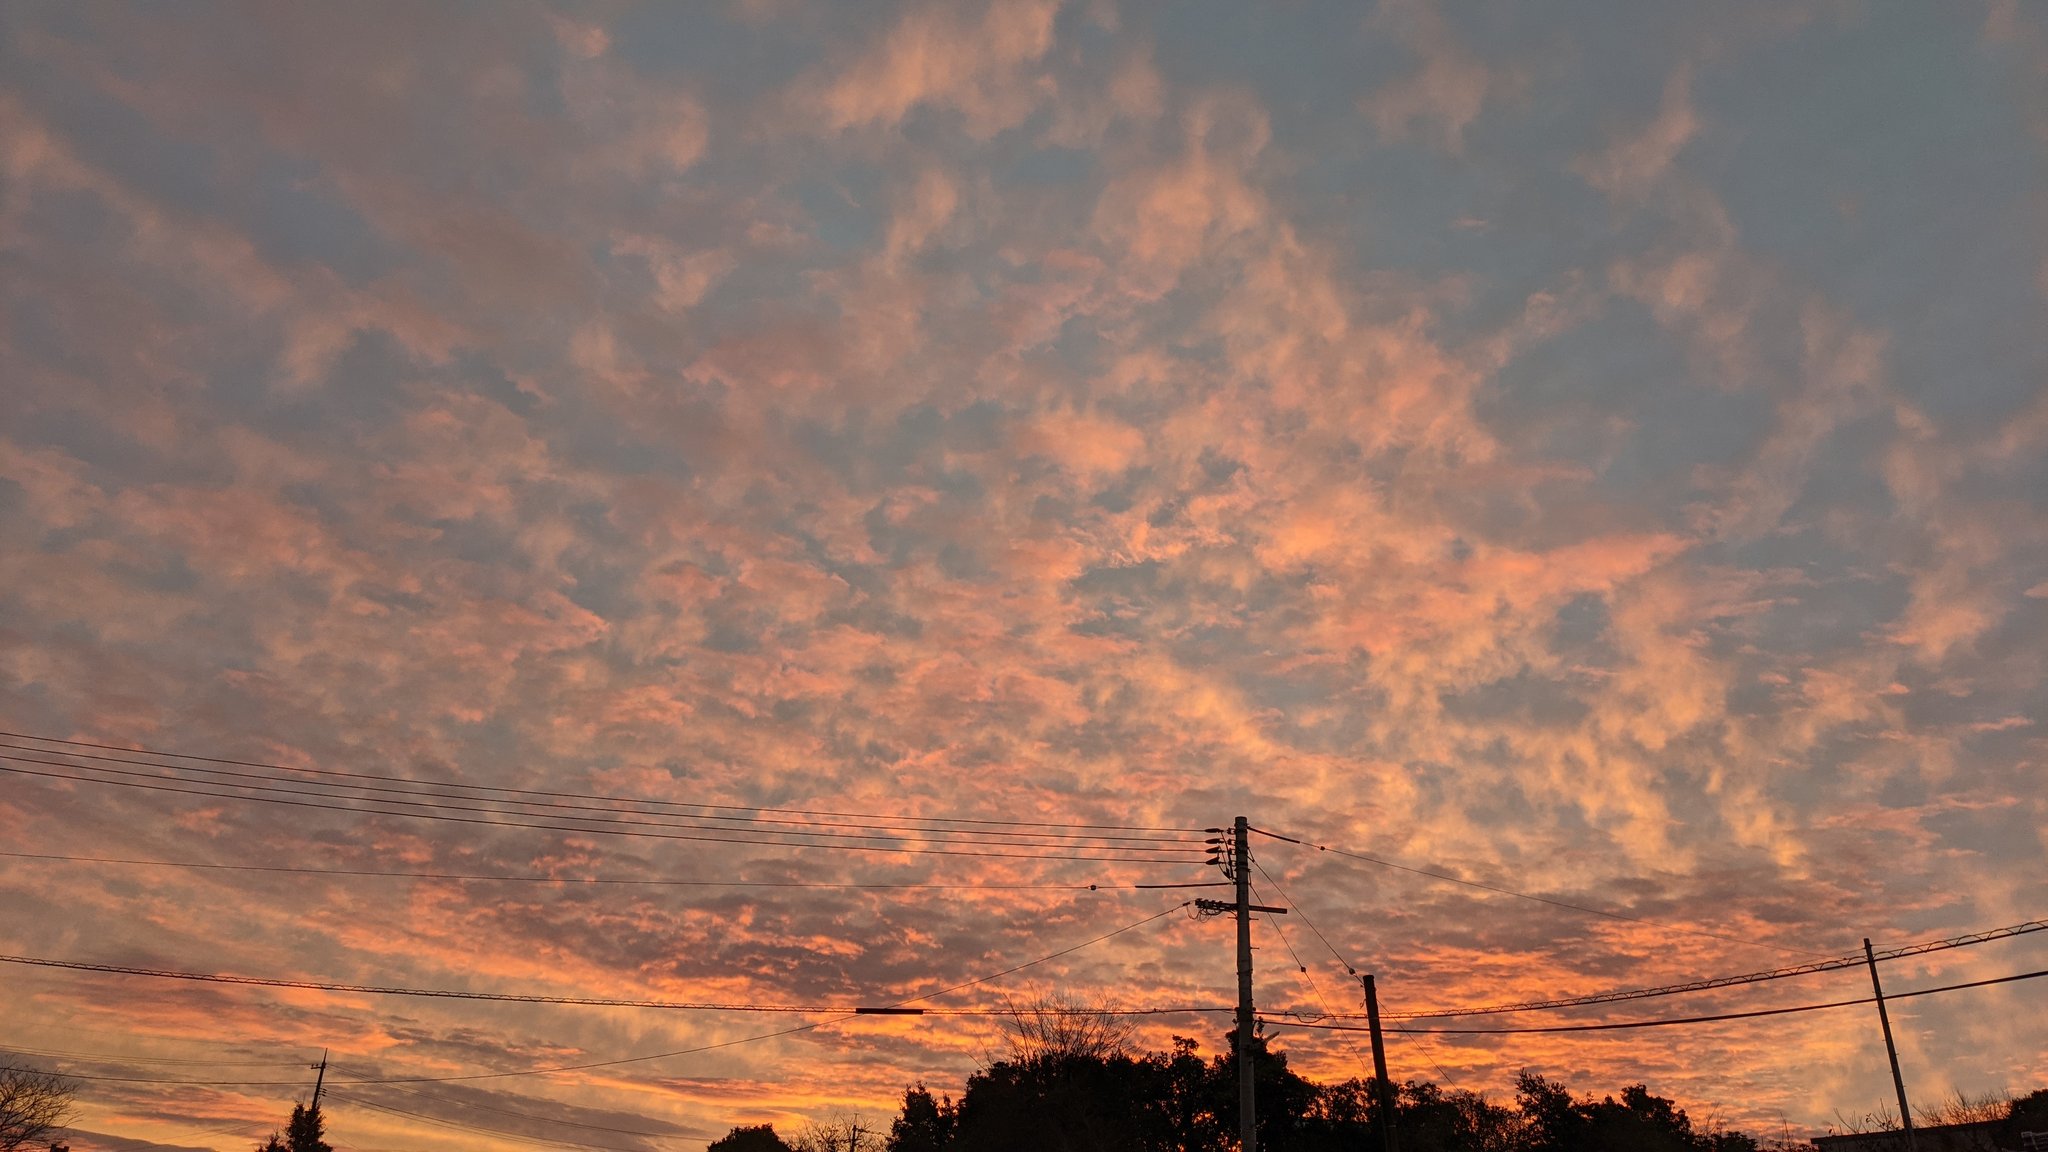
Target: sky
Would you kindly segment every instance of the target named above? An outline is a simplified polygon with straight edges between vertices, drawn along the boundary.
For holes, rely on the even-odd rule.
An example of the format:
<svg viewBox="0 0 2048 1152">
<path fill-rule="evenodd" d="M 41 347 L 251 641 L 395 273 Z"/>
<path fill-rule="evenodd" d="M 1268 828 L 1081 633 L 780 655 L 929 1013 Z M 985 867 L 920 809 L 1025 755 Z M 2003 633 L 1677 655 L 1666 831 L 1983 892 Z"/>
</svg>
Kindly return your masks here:
<svg viewBox="0 0 2048 1152">
<path fill-rule="evenodd" d="M 0 948 L 19 957 L 267 978 L 592 998 L 845 1006 L 921 995 L 1138 927 L 930 1003 L 984 1009 L 1050 995 L 1129 1008 L 1232 1003 L 1232 930 L 1177 907 L 1221 876 L 1177 838 L 1231 821 L 1559 903 L 1530 901 L 1260 836 L 1260 895 L 1295 910 L 1255 925 L 1261 1010 L 1356 1012 L 1363 971 L 1395 1013 L 1686 982 L 2048 917 L 2048 340 L 2048 12 L 2027 3 L 1063 3 L 859 4 L 10 4 L 0 7 L 0 723 L 7 732 L 373 776 L 665 802 L 860 814 L 853 830 L 958 828 L 910 853 L 786 835 L 753 845 L 395 816 L 110 785 L 59 746 L 7 737 L 0 801 Z M 342 1149 L 530 1148 L 477 1130 L 635 1149 L 694 1148 L 736 1124 L 887 1116 L 913 1081 L 947 1092 L 1004 1048 L 996 1017 L 874 1018 L 582 1072 L 377 1088 L 348 1080 L 491 1074 L 741 1042 L 827 1017 L 412 999 L 0 965 L 0 1044 L 97 1079 L 81 1088 L 78 1150 L 241 1149 L 280 1123 L 329 1052 L 328 1130 Z M 1641 1032 L 1389 1038 L 1391 1072 L 1506 1097 L 1523 1068 L 1599 1093 L 1642 1081 L 1705 1118 L 1797 1133 L 1890 1104 L 1884 1048 L 1869 1007 Z M 2043 987 L 2018 982 L 1894 1004 L 1900 1062 L 1914 1099 L 2048 1085 Z M 1507 1019 L 1528 1024 L 1745 1010 L 1867 995 L 1853 970 L 1687 997 Z M 2032 935 L 1885 964 L 1890 989 L 2048 968 L 2048 937 Z M 1269 1017 L 1272 1042 L 1319 1079 L 1360 1075 L 1360 1044 Z M 595 885 L 201 869 L 49 858 L 692 882 Z M 1143 1043 L 1190 1035 L 1215 1054 L 1227 1017 L 1143 1017 Z M 924 888 L 735 887 L 733 881 L 950 885 Z"/>
</svg>

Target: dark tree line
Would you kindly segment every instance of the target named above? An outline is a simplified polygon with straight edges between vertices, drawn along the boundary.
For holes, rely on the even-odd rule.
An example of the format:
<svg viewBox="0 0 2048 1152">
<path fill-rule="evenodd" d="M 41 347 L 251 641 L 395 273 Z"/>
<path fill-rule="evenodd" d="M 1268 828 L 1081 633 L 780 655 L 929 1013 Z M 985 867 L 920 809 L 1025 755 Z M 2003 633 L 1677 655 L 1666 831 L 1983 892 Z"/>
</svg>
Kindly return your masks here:
<svg viewBox="0 0 2048 1152">
<path fill-rule="evenodd" d="M 1225 1036 L 1221 1054 L 1204 1060 L 1195 1041 L 1176 1037 L 1169 1052 L 1134 1052 L 1113 1020 L 1040 1015 L 1014 1030 L 1011 1054 L 970 1076 L 958 1100 L 934 1095 L 922 1083 L 906 1090 L 899 1114 L 886 1127 L 817 1126 L 788 1143 L 767 1125 L 738 1129 L 710 1146 L 710 1152 L 1225 1152 L 1237 1146 L 1237 1069 L 1234 1032 Z M 1603 1099 L 1575 1097 L 1564 1085 L 1524 1072 L 1512 1104 L 1498 1104 L 1478 1094 L 1414 1080 L 1398 1086 L 1394 1115 L 1400 1152 L 1757 1152 L 1767 1146 L 1749 1135 L 1694 1123 L 1684 1109 L 1636 1084 Z M 1273 1152 L 1350 1152 L 1371 1147 L 1380 1105 L 1368 1078 L 1319 1085 L 1290 1070 L 1286 1057 L 1255 1037 L 1252 1045 L 1260 1146 Z"/>
</svg>

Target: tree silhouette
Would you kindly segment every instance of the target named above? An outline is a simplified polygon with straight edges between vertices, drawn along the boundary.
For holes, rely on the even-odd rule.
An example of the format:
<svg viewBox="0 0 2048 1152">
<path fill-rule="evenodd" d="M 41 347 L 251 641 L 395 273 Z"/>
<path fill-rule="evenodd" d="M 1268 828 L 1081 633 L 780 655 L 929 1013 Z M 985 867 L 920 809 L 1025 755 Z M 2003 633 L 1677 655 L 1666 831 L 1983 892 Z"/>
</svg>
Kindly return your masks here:
<svg viewBox="0 0 2048 1152">
<path fill-rule="evenodd" d="M 837 1118 L 825 1123 L 811 1122 L 792 1146 L 795 1152 L 883 1152 L 884 1144 L 881 1134 L 856 1114 Z"/>
<path fill-rule="evenodd" d="M 1317 1096 L 1317 1087 L 1291 1070 L 1284 1054 L 1270 1050 L 1266 1038 L 1254 1032 L 1249 1047 L 1252 1060 L 1259 1146 L 1280 1152 L 1302 1146 L 1303 1116 Z M 1222 1054 L 1214 1059 L 1211 1083 L 1218 1114 L 1226 1119 L 1230 1132 L 1238 1129 L 1237 1060 L 1237 1034 L 1235 1028 L 1225 1034 Z"/>
<path fill-rule="evenodd" d="M 14 1152 L 41 1141 L 62 1128 L 72 1112 L 75 1089 L 71 1082 L 59 1076 L 9 1062 L 0 1062 L 0 1152 Z"/>
<path fill-rule="evenodd" d="M 258 1146 L 256 1152 L 333 1152 L 332 1147 L 324 1139 L 324 1121 L 317 1105 L 311 1107 L 295 1103 L 291 1117 L 283 1133 L 273 1132 L 264 1144 Z"/>
<path fill-rule="evenodd" d="M 936 1100 L 921 1082 L 905 1091 L 902 1108 L 889 1133 L 885 1152 L 944 1152 L 951 1144 L 956 1126 L 956 1114 L 950 1099 Z"/>
<path fill-rule="evenodd" d="M 754 1126 L 736 1126 L 725 1136 L 709 1144 L 706 1152 L 793 1152 L 790 1146 L 778 1136 L 771 1123 Z"/>
<path fill-rule="evenodd" d="M 1101 1011 L 1038 1002 L 1012 1011 L 1010 1054 L 971 1074 L 958 1100 L 936 1097 L 922 1082 L 907 1088 L 885 1143 L 849 1121 L 810 1129 L 792 1147 L 767 1128 L 735 1129 L 710 1152 L 844 1152 L 851 1145 L 891 1152 L 1234 1152 L 1237 1146 L 1237 1078 L 1234 1036 L 1226 1034 L 1220 1056 L 1204 1060 L 1195 1041 L 1174 1036 L 1169 1052 L 1146 1052 L 1132 1046 L 1128 1030 L 1101 1027 Z M 1755 1152 L 1810 1148 L 1789 1136 L 1768 1145 L 1710 1122 L 1698 1125 L 1673 1101 L 1635 1083 L 1610 1096 L 1577 1098 L 1565 1085 L 1526 1070 L 1518 1079 L 1513 1104 L 1497 1104 L 1478 1093 L 1409 1080 L 1393 1096 L 1400 1152 Z M 1375 1128 L 1381 1103 L 1370 1078 L 1320 1085 L 1290 1070 L 1286 1056 L 1255 1034 L 1251 1043 L 1262 1152 L 1345 1152 L 1378 1147 Z M 2013 1101 L 2001 1122 L 2008 1146 L 2018 1146 L 2020 1131 L 2048 1131 L 2048 1089 Z"/>
<path fill-rule="evenodd" d="M 2001 1132 L 2005 1147 L 2019 1148 L 2022 1144 L 2022 1132 L 2048 1132 L 2048 1087 L 2013 1100 L 2008 1107 Z"/>
<path fill-rule="evenodd" d="M 1135 1028 L 1129 1019 L 1116 1013 L 1113 1005 L 1085 1002 L 1060 995 L 1009 1002 L 1003 1024 L 1014 1064 L 1050 1059 L 1105 1060 L 1128 1053 Z"/>
<path fill-rule="evenodd" d="M 1521 1152 L 1529 1125 L 1515 1110 L 1493 1104 L 1477 1093 L 1461 1090 L 1446 1091 L 1431 1082 L 1410 1081 L 1402 1085 L 1397 1093 L 1396 1120 L 1402 1152 Z M 1365 1082 L 1359 1080 L 1361 1091 L 1365 1091 Z"/>
</svg>

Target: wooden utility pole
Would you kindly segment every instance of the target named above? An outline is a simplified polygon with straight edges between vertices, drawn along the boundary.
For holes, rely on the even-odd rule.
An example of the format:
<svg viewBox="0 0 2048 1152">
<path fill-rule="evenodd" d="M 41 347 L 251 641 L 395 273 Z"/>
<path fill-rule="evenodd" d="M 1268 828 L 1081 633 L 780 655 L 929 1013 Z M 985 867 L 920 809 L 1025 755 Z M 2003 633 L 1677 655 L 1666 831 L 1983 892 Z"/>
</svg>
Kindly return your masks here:
<svg viewBox="0 0 2048 1152">
<path fill-rule="evenodd" d="M 1253 996 L 1253 965 L 1250 926 L 1248 819 L 1240 815 L 1234 819 L 1233 833 L 1238 992 L 1237 1023 L 1237 1048 L 1241 1146 L 1242 1152 L 1256 1152 L 1257 1144 L 1254 1075 L 1251 1041 L 1255 1019 Z"/>
<path fill-rule="evenodd" d="M 1394 1152 L 1394 1095 L 1388 1074 L 1374 979 L 1372 973 L 1361 976 L 1364 991 L 1375 1074 L 1376 1120 L 1375 1126 L 1381 1152 Z"/>
<path fill-rule="evenodd" d="M 328 1062 L 328 1055 L 327 1050 L 323 1049 L 323 1056 L 321 1062 L 316 1066 L 318 1070 L 315 1090 L 309 1110 L 317 1112 L 324 1083 L 324 1075 Z"/>
<path fill-rule="evenodd" d="M 1863 944 L 1896 1092 L 1908 1152 L 1916 1152 L 1916 1142 L 1912 1119 L 1882 989 L 1870 939 L 1865 937 Z"/>
<path fill-rule="evenodd" d="M 1207 915 L 1236 914 L 1238 993 L 1236 1044 L 1239 1090 L 1241 1152 L 1256 1152 L 1257 1142 L 1252 1038 L 1256 1022 L 1252 986 L 1253 965 L 1250 932 L 1250 913 L 1285 914 L 1288 908 L 1250 903 L 1248 818 L 1236 816 L 1227 847 L 1213 840 L 1212 854 L 1225 854 L 1218 862 L 1235 886 L 1235 901 L 1226 902 L 1198 898 L 1193 902 L 1199 913 Z M 1209 829 L 1219 835 L 1222 829 Z"/>
</svg>

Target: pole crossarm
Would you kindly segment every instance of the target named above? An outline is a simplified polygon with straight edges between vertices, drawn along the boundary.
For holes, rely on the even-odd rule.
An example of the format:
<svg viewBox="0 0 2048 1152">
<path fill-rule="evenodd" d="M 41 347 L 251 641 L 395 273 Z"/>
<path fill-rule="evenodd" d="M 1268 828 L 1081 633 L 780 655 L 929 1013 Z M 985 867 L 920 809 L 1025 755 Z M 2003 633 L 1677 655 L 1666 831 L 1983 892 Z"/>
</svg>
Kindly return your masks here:
<svg viewBox="0 0 2048 1152">
<path fill-rule="evenodd" d="M 1216 913 L 1228 913 L 1237 911 L 1239 906 L 1234 902 L 1218 901 L 1198 898 L 1194 902 L 1195 906 L 1202 911 Z M 1247 904 L 1243 906 L 1247 911 L 1277 914 L 1286 914 L 1289 910 L 1283 907 L 1254 904 Z"/>
</svg>

